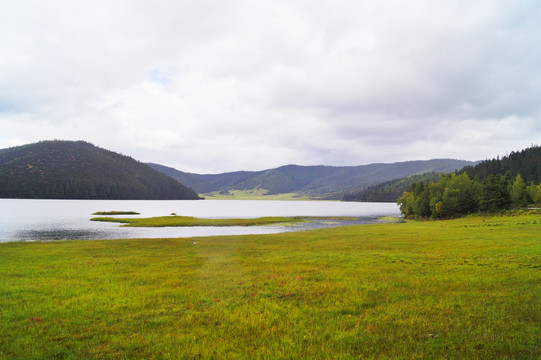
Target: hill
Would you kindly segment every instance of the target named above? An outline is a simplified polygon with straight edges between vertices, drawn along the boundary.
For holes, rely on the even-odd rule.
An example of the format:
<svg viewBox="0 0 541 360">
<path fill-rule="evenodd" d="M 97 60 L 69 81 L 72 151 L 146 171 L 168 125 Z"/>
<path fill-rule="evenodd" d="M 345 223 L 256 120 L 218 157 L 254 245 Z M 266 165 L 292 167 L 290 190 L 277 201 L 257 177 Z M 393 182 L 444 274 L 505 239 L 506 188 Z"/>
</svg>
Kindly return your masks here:
<svg viewBox="0 0 541 360">
<path fill-rule="evenodd" d="M 0 150 L 0 198 L 38 198 L 61 199 L 199 199 L 198 195 L 190 189 L 169 177 L 132 158 L 100 148 L 84 141 L 43 141 L 38 143 L 4 149 Z"/>
<path fill-rule="evenodd" d="M 452 172 L 475 163 L 461 160 L 443 159 L 436 159 L 425 161 L 411 161 L 386 164 L 382 163 L 357 166 L 345 166 L 341 167 L 329 166 L 309 166 L 289 165 L 261 171 L 243 171 L 218 174 L 199 174 L 187 173 L 171 168 L 156 164 L 148 164 L 153 168 L 166 174 L 190 186 L 199 193 L 226 192 L 233 190 L 251 191 L 258 189 L 263 191 L 268 195 L 292 193 L 307 195 L 313 197 L 322 197 L 340 199 L 344 192 L 358 191 L 372 185 L 417 174 L 429 172 Z"/>
<path fill-rule="evenodd" d="M 508 155 L 501 158 L 499 157 L 490 160 L 486 160 L 474 166 L 466 166 L 461 172 L 466 172 L 469 176 L 478 180 L 482 180 L 486 178 L 490 175 L 504 175 L 508 174 L 513 178 L 520 174 L 522 178 L 526 183 L 533 182 L 537 183 L 541 181 L 541 146 L 533 146 L 518 152 L 512 152 Z"/>
<path fill-rule="evenodd" d="M 499 156 L 493 159 L 486 160 L 472 165 L 465 166 L 459 173 L 466 173 L 471 178 L 481 181 L 487 178 L 491 175 L 505 175 L 509 178 L 514 179 L 519 173 L 526 184 L 533 182 L 538 184 L 541 180 L 541 147 L 537 146 L 533 146 L 518 152 L 512 152 L 508 155 L 501 158 Z M 427 181 L 434 182 L 439 180 L 439 175 L 421 174 L 423 175 L 416 175 L 401 179 L 394 180 L 368 187 L 367 189 L 346 194 L 343 199 L 347 201 L 395 201 L 402 195 L 404 191 L 409 191 L 413 184 L 422 181 Z"/>
<path fill-rule="evenodd" d="M 403 195 L 404 191 L 408 191 L 414 183 L 421 181 L 430 182 L 434 182 L 439 180 L 442 174 L 431 172 L 422 174 L 412 175 L 408 177 L 389 181 L 368 187 L 364 190 L 345 194 L 343 198 L 344 201 L 378 202 L 395 202 Z"/>
</svg>

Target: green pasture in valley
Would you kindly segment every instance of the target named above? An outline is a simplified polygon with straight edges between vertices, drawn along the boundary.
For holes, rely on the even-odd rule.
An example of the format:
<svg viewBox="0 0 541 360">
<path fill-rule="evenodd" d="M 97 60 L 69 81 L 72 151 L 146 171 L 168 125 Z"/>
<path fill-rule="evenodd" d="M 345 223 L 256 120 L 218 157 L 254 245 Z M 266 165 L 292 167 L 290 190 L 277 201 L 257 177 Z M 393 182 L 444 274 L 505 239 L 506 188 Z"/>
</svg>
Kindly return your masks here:
<svg viewBox="0 0 541 360">
<path fill-rule="evenodd" d="M 515 359 L 536 359 L 541 357 L 541 216 L 536 213 L 517 216 L 471 217 L 454 220 L 352 226 L 285 234 L 172 239 L 38 242 L 0 243 L 0 359 Z"/>
<path fill-rule="evenodd" d="M 205 199 L 214 200 L 283 200 L 281 201 L 288 200 L 288 201 L 295 200 L 314 200 L 316 197 L 311 197 L 304 194 L 290 193 L 268 194 L 268 190 L 264 189 L 252 189 L 250 190 L 230 190 L 226 192 L 215 191 L 215 192 L 201 194 Z"/>
</svg>

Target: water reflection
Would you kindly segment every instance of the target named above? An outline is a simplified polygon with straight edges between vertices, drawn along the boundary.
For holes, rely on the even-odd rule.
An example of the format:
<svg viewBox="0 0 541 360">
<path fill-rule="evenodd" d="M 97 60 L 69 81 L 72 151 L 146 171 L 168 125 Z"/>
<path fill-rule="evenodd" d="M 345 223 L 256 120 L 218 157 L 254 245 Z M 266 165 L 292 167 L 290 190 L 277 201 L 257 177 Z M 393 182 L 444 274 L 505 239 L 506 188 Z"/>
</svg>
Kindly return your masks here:
<svg viewBox="0 0 541 360">
<path fill-rule="evenodd" d="M 52 229 L 42 229 L 40 230 L 23 230 L 17 231 L 13 234 L 13 238 L 22 241 L 34 241 L 39 240 L 43 241 L 48 240 L 63 240 L 72 239 L 76 240 L 83 239 L 107 239 L 109 235 L 106 231 L 86 230 L 74 230 Z"/>
<path fill-rule="evenodd" d="M 355 219 L 341 220 L 335 220 L 315 219 L 310 221 L 284 225 L 261 226 L 243 227 L 239 226 L 227 227 L 210 227 L 206 226 L 184 227 L 138 228 L 128 228 L 113 224 L 107 229 L 65 229 L 58 227 L 39 229 L 23 229 L 13 232 L 8 238 L 19 241 L 43 241 L 66 240 L 119 239 L 117 238 L 163 238 L 229 235 L 260 234 L 268 234 L 328 228 L 340 226 L 377 223 L 379 220 L 374 217 L 360 217 Z"/>
</svg>

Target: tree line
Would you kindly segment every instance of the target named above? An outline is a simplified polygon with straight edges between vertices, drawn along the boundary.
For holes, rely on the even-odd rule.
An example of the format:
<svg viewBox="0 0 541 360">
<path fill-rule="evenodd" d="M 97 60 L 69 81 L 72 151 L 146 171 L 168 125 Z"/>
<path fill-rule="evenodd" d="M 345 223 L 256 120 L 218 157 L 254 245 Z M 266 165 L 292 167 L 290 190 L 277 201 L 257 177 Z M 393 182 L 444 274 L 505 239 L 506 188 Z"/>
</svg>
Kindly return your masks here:
<svg viewBox="0 0 541 360">
<path fill-rule="evenodd" d="M 477 212 L 495 212 L 508 209 L 525 207 L 530 204 L 541 204 L 541 183 L 537 184 L 533 182 L 526 183 L 519 173 L 514 178 L 509 171 L 504 175 L 498 174 L 491 174 L 482 180 L 471 178 L 467 172 L 443 175 L 438 182 L 422 181 L 412 184 L 410 191 L 406 191 L 397 201 L 403 216 L 426 219 L 442 219 L 458 217 Z"/>
<path fill-rule="evenodd" d="M 541 146 L 533 146 L 518 152 L 512 152 L 508 155 L 501 158 L 499 157 L 490 160 L 486 160 L 475 166 L 467 166 L 460 172 L 465 172 L 471 177 L 479 180 L 487 178 L 491 174 L 509 174 L 514 177 L 520 174 L 524 181 L 528 183 L 532 181 L 537 182 L 541 181 Z"/>
</svg>

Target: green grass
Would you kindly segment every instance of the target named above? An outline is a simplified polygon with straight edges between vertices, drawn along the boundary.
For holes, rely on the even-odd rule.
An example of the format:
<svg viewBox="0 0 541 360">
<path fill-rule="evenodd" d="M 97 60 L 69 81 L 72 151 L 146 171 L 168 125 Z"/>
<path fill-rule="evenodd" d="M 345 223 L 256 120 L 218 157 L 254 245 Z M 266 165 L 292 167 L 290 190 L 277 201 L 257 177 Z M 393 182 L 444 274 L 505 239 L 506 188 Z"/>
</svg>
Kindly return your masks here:
<svg viewBox="0 0 541 360">
<path fill-rule="evenodd" d="M 93 215 L 140 215 L 140 213 L 132 211 L 99 211 L 92 214 Z"/>
<path fill-rule="evenodd" d="M 245 219 L 207 219 L 184 216 L 178 216 L 167 216 L 147 218 L 122 218 L 100 217 L 92 218 L 91 221 L 112 222 L 116 222 L 124 224 L 123 226 L 134 227 L 178 227 L 201 226 L 253 226 L 268 225 L 280 223 L 298 223 L 303 221 L 307 218 L 297 217 L 265 217 Z"/>
<path fill-rule="evenodd" d="M 355 226 L 285 234 L 175 239 L 41 242 L 0 244 L 0 359 L 392 359 L 538 359 L 541 355 L 541 215 L 521 215 L 493 217 L 470 217 L 456 220 Z"/>
</svg>

